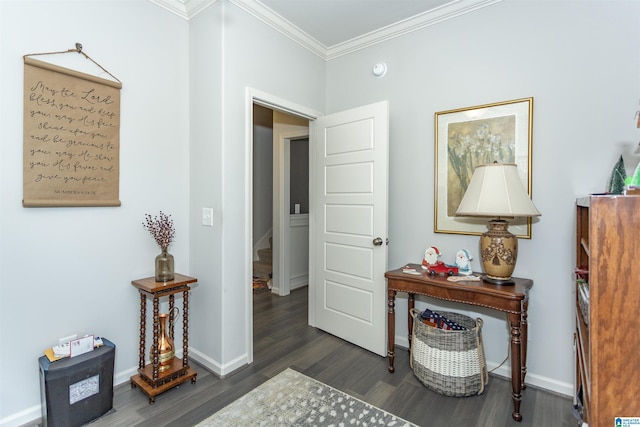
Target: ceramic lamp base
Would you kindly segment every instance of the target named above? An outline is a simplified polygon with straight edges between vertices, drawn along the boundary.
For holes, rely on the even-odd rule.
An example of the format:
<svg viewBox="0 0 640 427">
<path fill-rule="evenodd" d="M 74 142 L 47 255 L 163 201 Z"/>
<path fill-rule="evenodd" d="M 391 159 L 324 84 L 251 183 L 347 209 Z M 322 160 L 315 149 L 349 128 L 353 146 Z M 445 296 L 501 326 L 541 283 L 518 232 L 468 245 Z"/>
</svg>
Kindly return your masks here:
<svg viewBox="0 0 640 427">
<path fill-rule="evenodd" d="M 508 222 L 500 219 L 494 219 L 489 222 L 488 230 L 480 237 L 481 259 L 483 269 L 486 274 L 482 279 L 486 282 L 501 285 L 513 285 L 514 282 L 511 277 L 516 265 L 518 240 L 515 235 L 508 231 Z"/>
<path fill-rule="evenodd" d="M 512 279 L 505 279 L 507 280 L 502 279 L 498 279 L 487 276 L 483 276 L 482 279 L 485 282 L 498 285 L 515 285 L 515 281 Z"/>
</svg>

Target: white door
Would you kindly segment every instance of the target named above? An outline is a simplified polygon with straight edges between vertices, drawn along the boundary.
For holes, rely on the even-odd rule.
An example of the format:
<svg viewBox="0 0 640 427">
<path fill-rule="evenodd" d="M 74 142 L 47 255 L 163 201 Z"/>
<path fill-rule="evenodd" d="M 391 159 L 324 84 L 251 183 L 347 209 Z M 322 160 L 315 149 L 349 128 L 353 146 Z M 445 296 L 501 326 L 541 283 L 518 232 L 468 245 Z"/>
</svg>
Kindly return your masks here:
<svg viewBox="0 0 640 427">
<path fill-rule="evenodd" d="M 311 186 L 312 208 L 313 215 L 310 253 L 313 258 L 310 264 L 310 323 L 319 328 L 382 356 L 386 356 L 386 290 L 384 274 L 387 268 L 388 122 L 388 103 L 385 101 L 322 117 L 311 123 L 312 148 L 314 157 Z"/>
</svg>

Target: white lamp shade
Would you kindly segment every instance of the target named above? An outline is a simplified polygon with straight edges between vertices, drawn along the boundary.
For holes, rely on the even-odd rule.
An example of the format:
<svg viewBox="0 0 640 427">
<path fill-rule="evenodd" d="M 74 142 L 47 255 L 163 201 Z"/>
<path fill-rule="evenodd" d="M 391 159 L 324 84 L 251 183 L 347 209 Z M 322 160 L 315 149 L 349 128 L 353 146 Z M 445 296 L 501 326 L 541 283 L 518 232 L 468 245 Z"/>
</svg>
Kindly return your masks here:
<svg viewBox="0 0 640 427">
<path fill-rule="evenodd" d="M 456 213 L 457 216 L 511 217 L 529 217 L 541 215 L 529 197 L 521 181 L 516 164 L 500 164 L 494 163 L 477 167 Z"/>
</svg>

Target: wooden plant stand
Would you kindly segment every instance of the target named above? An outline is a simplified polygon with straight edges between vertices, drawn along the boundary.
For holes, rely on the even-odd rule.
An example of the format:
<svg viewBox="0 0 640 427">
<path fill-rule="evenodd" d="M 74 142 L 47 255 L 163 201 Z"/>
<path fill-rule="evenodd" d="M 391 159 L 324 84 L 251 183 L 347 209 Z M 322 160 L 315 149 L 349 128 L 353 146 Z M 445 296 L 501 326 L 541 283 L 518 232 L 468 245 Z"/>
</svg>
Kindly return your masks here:
<svg viewBox="0 0 640 427">
<path fill-rule="evenodd" d="M 197 279 L 175 273 L 175 280 L 166 282 L 156 282 L 154 277 L 150 277 L 132 281 L 132 285 L 138 289 L 140 294 L 140 328 L 139 361 L 138 373 L 130 378 L 132 388 L 139 387 L 149 398 L 149 404 L 155 403 L 155 397 L 160 394 L 189 380 L 192 384 L 196 382 L 197 373 L 190 368 L 188 361 L 188 301 L 190 288 L 189 284 L 196 283 Z M 159 373 L 158 343 L 159 339 L 159 298 L 168 296 L 169 302 L 169 312 L 173 311 L 175 293 L 183 292 L 183 354 L 182 359 L 173 358 L 170 369 Z M 147 297 L 151 297 L 153 302 L 153 341 L 151 346 L 152 362 L 148 364 L 145 363 L 146 310 Z M 173 336 L 173 324 L 169 333 Z"/>
</svg>

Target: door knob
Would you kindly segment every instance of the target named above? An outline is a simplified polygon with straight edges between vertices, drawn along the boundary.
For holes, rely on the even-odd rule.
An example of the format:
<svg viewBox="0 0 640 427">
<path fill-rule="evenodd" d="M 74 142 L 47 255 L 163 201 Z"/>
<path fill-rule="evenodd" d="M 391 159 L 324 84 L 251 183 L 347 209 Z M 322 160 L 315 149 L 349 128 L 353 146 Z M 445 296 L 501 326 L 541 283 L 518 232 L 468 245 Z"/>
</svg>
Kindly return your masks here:
<svg viewBox="0 0 640 427">
<path fill-rule="evenodd" d="M 380 246 L 384 243 L 383 242 L 382 238 L 378 237 L 374 239 L 373 240 L 373 245 L 376 246 Z"/>
</svg>

